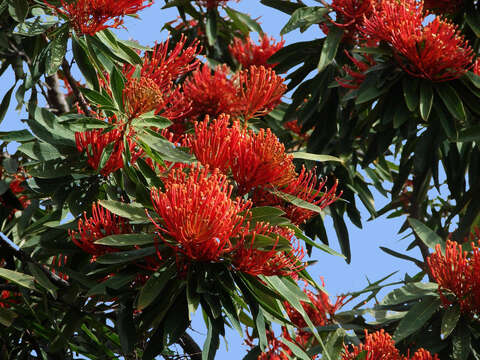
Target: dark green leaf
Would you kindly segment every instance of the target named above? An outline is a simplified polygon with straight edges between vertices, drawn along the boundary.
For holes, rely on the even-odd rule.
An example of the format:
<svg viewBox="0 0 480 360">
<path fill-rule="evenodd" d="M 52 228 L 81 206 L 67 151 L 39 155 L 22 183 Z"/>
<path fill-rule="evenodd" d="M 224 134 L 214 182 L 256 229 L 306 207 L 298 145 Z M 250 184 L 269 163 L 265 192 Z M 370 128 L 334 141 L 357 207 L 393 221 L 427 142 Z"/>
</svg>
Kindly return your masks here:
<svg viewBox="0 0 480 360">
<path fill-rule="evenodd" d="M 117 311 L 117 326 L 122 350 L 125 355 L 132 353 L 135 347 L 136 341 L 137 336 L 135 323 L 133 319 L 133 313 L 132 300 L 125 294 L 125 298 L 120 301 L 119 309 Z"/>
<path fill-rule="evenodd" d="M 413 218 L 409 218 L 408 221 L 415 232 L 425 245 L 434 250 L 436 249 L 436 245 L 439 244 L 443 253 L 445 253 L 445 241 L 441 238 L 433 231 L 425 225 L 419 221 Z"/>
<path fill-rule="evenodd" d="M 125 251 L 110 253 L 99 257 L 96 262 L 100 264 L 119 264 L 133 261 L 142 259 L 149 256 L 153 255 L 157 252 L 155 247 L 147 247 L 149 248 L 144 248 L 136 250 Z"/>
<path fill-rule="evenodd" d="M 28 20 L 24 22 L 19 24 L 14 31 L 14 33 L 25 36 L 35 36 L 44 33 L 56 23 L 55 19 L 50 19 L 44 22 L 41 17 L 37 16 L 32 20 Z"/>
<path fill-rule="evenodd" d="M 148 217 L 145 212 L 145 208 L 142 205 L 134 203 L 129 204 L 117 201 L 111 200 L 100 200 L 99 203 L 104 207 L 113 213 L 119 216 L 135 221 L 149 221 Z"/>
<path fill-rule="evenodd" d="M 339 27 L 335 26 L 331 27 L 325 40 L 322 50 L 319 62 L 317 67 L 319 72 L 323 71 L 330 63 L 334 60 L 338 50 L 339 45 L 342 39 L 344 31 Z"/>
<path fill-rule="evenodd" d="M 10 104 L 11 96 L 15 87 L 15 85 L 13 85 L 7 92 L 3 98 L 1 103 L 0 104 L 0 124 L 3 120 L 8 110 L 8 108 Z"/>
<path fill-rule="evenodd" d="M 263 30 L 258 22 L 250 18 L 250 16 L 246 14 L 242 13 L 231 8 L 228 7 L 225 9 L 230 18 L 237 21 L 245 26 L 251 31 L 255 32 L 259 34 L 263 34 Z"/>
<path fill-rule="evenodd" d="M 423 120 L 427 121 L 429 117 L 433 103 L 434 94 L 430 83 L 426 81 L 422 81 L 420 85 L 420 91 L 419 106 L 420 114 Z"/>
<path fill-rule="evenodd" d="M 22 273 L 10 270 L 4 268 L 0 268 L 0 278 L 3 278 L 13 283 L 32 290 L 35 290 L 34 280 L 36 280 L 32 276 Z"/>
<path fill-rule="evenodd" d="M 279 34 L 283 35 L 300 27 L 304 29 L 310 25 L 320 23 L 324 21 L 325 15 L 329 12 L 329 8 L 319 7 L 301 7 L 294 11 L 291 17 L 287 23 L 283 28 Z"/>
<path fill-rule="evenodd" d="M 283 12 L 291 15 L 292 14 L 298 9 L 305 6 L 305 5 L 297 3 L 294 3 L 290 1 L 286 0 L 261 0 L 260 2 L 265 5 L 274 8 Z"/>
<path fill-rule="evenodd" d="M 28 0 L 10 0 L 9 9 L 10 14 L 16 21 L 20 23 L 24 21 L 28 13 L 29 7 Z"/>
<path fill-rule="evenodd" d="M 55 38 L 49 45 L 49 50 L 46 61 L 46 76 L 56 74 L 56 73 L 61 65 L 66 53 L 67 48 L 67 44 L 69 37 L 69 27 L 66 25 L 64 25 L 62 31 L 58 32 Z"/>
<path fill-rule="evenodd" d="M 438 288 L 438 284 L 434 283 L 424 283 L 418 282 L 416 283 L 409 283 L 402 287 L 394 290 L 387 294 L 381 302 L 380 305 L 393 305 L 400 304 L 414 300 L 426 296 L 436 296 Z"/>
<path fill-rule="evenodd" d="M 119 108 L 119 109 L 123 110 L 124 109 L 123 98 L 123 91 L 125 84 L 125 79 L 124 77 L 116 67 L 114 67 L 110 75 L 110 83 L 113 96 Z"/>
<path fill-rule="evenodd" d="M 435 312 L 437 312 L 441 304 L 440 298 L 436 297 L 425 297 L 418 303 L 413 306 L 403 318 L 398 325 L 393 337 L 396 342 L 399 342 L 419 329 L 432 317 Z"/>
<path fill-rule="evenodd" d="M 217 34 L 217 14 L 215 9 L 211 9 L 208 11 L 205 28 L 207 37 L 208 43 L 210 46 L 214 46 L 216 42 Z"/>
<path fill-rule="evenodd" d="M 455 303 L 455 305 L 451 307 L 445 308 L 444 313 L 442 318 L 441 329 L 441 334 L 443 339 L 447 338 L 456 327 L 461 314 L 459 305 Z"/>
<path fill-rule="evenodd" d="M 18 315 L 14 312 L 6 308 L 0 307 L 0 324 L 1 324 L 6 327 L 10 327 L 13 322 Z"/>
<path fill-rule="evenodd" d="M 454 360 L 466 360 L 469 358 L 471 342 L 471 335 L 468 329 L 464 324 L 460 324 L 455 330 L 453 334 L 452 340 L 453 350 L 452 354 Z"/>
<path fill-rule="evenodd" d="M 453 87 L 448 84 L 442 84 L 436 86 L 437 92 L 450 113 L 453 117 L 459 120 L 466 120 L 466 114 L 463 103 L 461 99 L 458 94 Z"/>
<path fill-rule="evenodd" d="M 22 152 L 28 156 L 33 159 L 40 160 L 44 161 L 57 159 L 62 156 L 54 146 L 46 143 L 34 142 L 29 142 L 21 145 L 18 149 L 18 151 Z"/>
<path fill-rule="evenodd" d="M 149 306 L 162 291 L 166 285 L 169 280 L 175 275 L 176 271 L 176 265 L 172 265 L 167 268 L 164 268 L 152 274 L 140 291 L 139 296 L 137 303 L 137 309 L 142 310 Z"/>
<path fill-rule="evenodd" d="M 155 242 L 155 234 L 144 234 L 137 233 L 133 234 L 128 234 L 110 235 L 99 239 L 95 241 L 95 244 L 105 245 L 108 246 L 119 247 L 141 245 L 151 244 Z"/>
</svg>

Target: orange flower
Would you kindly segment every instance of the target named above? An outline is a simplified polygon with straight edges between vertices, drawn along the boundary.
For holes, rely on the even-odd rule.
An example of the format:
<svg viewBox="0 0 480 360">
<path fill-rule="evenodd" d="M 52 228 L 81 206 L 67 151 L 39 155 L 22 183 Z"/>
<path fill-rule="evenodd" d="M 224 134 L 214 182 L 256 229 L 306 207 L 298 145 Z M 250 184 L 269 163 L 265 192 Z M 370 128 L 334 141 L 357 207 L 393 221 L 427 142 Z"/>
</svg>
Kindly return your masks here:
<svg viewBox="0 0 480 360">
<path fill-rule="evenodd" d="M 470 254 L 463 250 L 462 245 L 447 239 L 445 252 L 444 256 L 439 245 L 436 246 L 436 250 L 427 260 L 432 275 L 439 286 L 439 292 L 442 300 L 445 306 L 449 306 L 452 302 L 445 296 L 447 291 L 454 294 L 462 312 L 476 314 L 480 314 L 480 249 L 472 241 L 472 253 Z"/>
<path fill-rule="evenodd" d="M 406 0 L 401 2 L 394 0 L 383 0 L 378 5 L 374 4 L 372 14 L 364 23 L 363 32 L 377 40 L 383 40 L 392 46 L 399 65 L 410 75 L 436 81 L 446 81 L 458 78 L 471 68 L 473 59 L 473 51 L 455 25 L 437 17 L 426 25 L 425 15 L 423 11 L 423 3 L 415 0 Z"/>
<path fill-rule="evenodd" d="M 245 120 L 255 117 L 264 116 L 273 110 L 276 106 L 280 104 L 281 99 L 287 88 L 280 76 L 276 75 L 274 70 L 265 68 L 264 66 L 252 66 L 247 69 L 241 71 L 234 77 L 238 84 L 238 99 L 241 106 L 240 111 Z"/>
<path fill-rule="evenodd" d="M 165 191 L 153 188 L 151 192 L 151 199 L 157 214 L 161 217 L 162 221 L 158 223 L 152 219 L 158 231 L 159 235 L 170 247 L 184 255 L 189 259 L 203 261 L 216 261 L 223 255 L 233 250 L 231 239 L 241 233 L 248 213 L 240 214 L 251 207 L 251 203 L 239 199 L 231 200 L 232 187 L 228 185 L 227 178 L 216 170 L 210 173 L 208 168 L 201 168 L 197 166 L 190 166 L 188 174 L 180 169 L 174 170 L 166 181 Z"/>
<path fill-rule="evenodd" d="M 84 213 L 84 219 L 80 219 L 78 222 L 78 231 L 70 231 L 69 233 L 72 240 L 75 244 L 84 251 L 92 256 L 92 261 L 95 261 L 96 257 L 118 250 L 108 246 L 95 244 L 95 241 L 107 236 L 112 235 L 125 234 L 132 233 L 132 230 L 127 220 L 124 219 L 112 213 L 108 210 L 94 203 L 92 206 L 92 213 L 91 217 L 87 217 L 86 213 Z"/>
<path fill-rule="evenodd" d="M 436 353 L 433 357 L 430 352 L 422 348 L 421 348 L 416 351 L 411 359 L 412 360 L 440 360 L 437 354 Z"/>
<path fill-rule="evenodd" d="M 235 59 L 241 64 L 243 68 L 247 68 L 251 66 L 263 66 L 267 68 L 274 68 L 277 64 L 270 64 L 267 62 L 270 57 L 282 48 L 285 42 L 283 39 L 277 43 L 275 39 L 264 34 L 260 39 L 260 44 L 256 45 L 249 36 L 245 40 L 238 38 L 234 38 L 233 44 L 229 45 L 229 49 Z"/>
<path fill-rule="evenodd" d="M 232 255 L 233 263 L 236 269 L 254 276 L 262 275 L 269 276 L 277 275 L 282 276 L 294 276 L 305 268 L 305 265 L 301 262 L 304 256 L 303 249 L 293 242 L 294 235 L 292 231 L 288 229 L 270 226 L 269 224 L 259 223 L 253 231 L 244 233 L 239 240 L 235 251 Z M 255 247 L 255 239 L 257 235 L 268 236 L 276 239 L 272 245 L 270 250 L 262 250 Z M 281 237 L 288 240 L 292 248 L 289 252 L 282 251 L 277 249 L 278 243 Z"/>
<path fill-rule="evenodd" d="M 81 34 L 93 35 L 97 32 L 110 27 L 117 28 L 123 24 L 123 16 L 133 14 L 151 5 L 153 1 L 143 4 L 148 0 L 74 0 L 73 2 L 60 0 L 61 7 L 57 7 L 44 0 L 47 6 L 51 7 L 58 13 L 67 17 L 75 30 Z"/>
<path fill-rule="evenodd" d="M 132 78 L 128 80 L 123 91 L 123 99 L 126 111 L 130 119 L 133 119 L 144 113 L 158 109 L 163 103 L 162 93 L 158 85 L 151 79 L 147 77 L 143 77 L 139 79 Z"/>
</svg>

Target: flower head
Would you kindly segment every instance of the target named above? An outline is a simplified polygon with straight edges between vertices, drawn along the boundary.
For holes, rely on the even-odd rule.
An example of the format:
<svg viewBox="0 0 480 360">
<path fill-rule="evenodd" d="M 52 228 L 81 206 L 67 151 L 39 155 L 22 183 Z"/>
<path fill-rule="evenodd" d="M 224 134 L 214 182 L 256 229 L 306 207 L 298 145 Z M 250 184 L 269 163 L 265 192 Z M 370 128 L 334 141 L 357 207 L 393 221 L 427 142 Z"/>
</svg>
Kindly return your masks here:
<svg viewBox="0 0 480 360">
<path fill-rule="evenodd" d="M 454 294 L 461 310 L 466 313 L 480 314 L 480 249 L 472 241 L 472 251 L 471 255 L 462 249 L 462 245 L 447 239 L 445 251 L 443 255 L 439 244 L 437 245 L 436 250 L 427 260 L 432 275 L 439 286 L 439 292 L 444 305 L 449 306 L 452 302 L 447 298 L 446 293 L 450 292 Z"/>
<path fill-rule="evenodd" d="M 412 0 L 399 1 L 393 0 L 384 0 L 373 6 L 372 15 L 364 21 L 363 32 L 375 39 L 387 42 L 392 48 L 399 64 L 410 75 L 436 81 L 446 81 L 458 78 L 464 74 L 472 65 L 473 57 L 473 50 L 454 25 L 437 17 L 432 21 L 426 24 L 425 15 L 423 11 L 423 3 Z"/>
<path fill-rule="evenodd" d="M 257 134 L 250 130 L 244 130 L 244 131 L 234 150 L 234 156 L 232 156 L 230 164 L 233 178 L 237 182 L 240 194 L 244 194 L 258 186 L 267 185 L 279 187 L 284 186 L 290 181 L 295 174 L 295 168 L 293 162 L 293 156 L 286 153 L 284 145 L 279 140 L 269 129 L 261 129 Z"/>
<path fill-rule="evenodd" d="M 275 39 L 264 34 L 260 39 L 260 44 L 257 46 L 249 36 L 245 40 L 238 38 L 234 38 L 233 44 L 229 45 L 229 49 L 235 59 L 241 64 L 243 68 L 247 68 L 251 66 L 263 66 L 267 68 L 273 68 L 278 64 L 269 64 L 268 59 L 274 54 L 282 48 L 285 42 L 283 39 L 277 43 Z"/>
<path fill-rule="evenodd" d="M 304 254 L 303 249 L 293 242 L 294 236 L 292 230 L 277 227 L 273 227 L 268 224 L 259 223 L 254 230 L 246 232 L 241 236 L 237 244 L 235 251 L 232 255 L 232 260 L 236 269 L 254 276 L 262 275 L 269 276 L 275 275 L 284 276 L 294 276 L 306 266 L 302 262 Z M 269 249 L 261 249 L 257 247 L 255 242 L 257 235 L 267 236 L 273 239 Z M 281 238 L 288 241 L 291 248 L 288 252 L 278 249 L 278 244 Z"/>
<path fill-rule="evenodd" d="M 229 114 L 233 114 L 238 112 L 239 104 L 239 100 L 237 97 L 237 88 L 229 77 L 229 70 L 227 66 L 219 66 L 213 72 L 204 64 L 202 68 L 194 72 L 191 77 L 187 78 L 183 86 L 184 93 L 192 102 L 193 116 L 202 118 L 206 115 L 216 117 L 222 113 Z"/>
<path fill-rule="evenodd" d="M 161 106 L 163 102 L 163 98 L 162 93 L 158 85 L 151 79 L 147 77 L 143 77 L 139 79 L 132 78 L 127 82 L 123 91 L 123 98 L 125 109 L 130 119 L 135 118 L 144 113 L 155 110 Z"/>
<path fill-rule="evenodd" d="M 276 75 L 274 70 L 265 68 L 264 66 L 252 66 L 247 69 L 243 70 L 236 74 L 235 79 L 238 84 L 238 97 L 240 104 L 240 114 L 247 120 L 253 117 L 258 117 L 266 115 L 273 110 L 276 106 L 280 104 L 281 99 L 287 88 L 280 76 Z"/>
<path fill-rule="evenodd" d="M 52 8 L 58 13 L 64 15 L 69 19 L 72 26 L 77 32 L 81 34 L 92 35 L 109 27 L 116 28 L 123 24 L 123 16 L 133 14 L 151 5 L 152 1 L 142 0 L 76 0 L 72 1 L 60 0 L 61 7 L 53 6 L 44 0 L 47 5 Z"/>
<path fill-rule="evenodd" d="M 94 203 L 92 206 L 92 214 L 89 218 L 85 212 L 84 215 L 84 219 L 80 219 L 78 222 L 78 231 L 70 231 L 70 236 L 73 243 L 87 253 L 93 256 L 91 261 L 94 261 L 96 257 L 112 252 L 116 251 L 116 249 L 103 245 L 95 244 L 96 241 L 104 237 L 111 235 L 125 234 L 132 233 L 132 230 L 127 220 L 117 216 L 101 206 Z"/>
<path fill-rule="evenodd" d="M 440 360 L 437 354 L 432 355 L 430 352 L 422 348 L 419 348 L 410 359 L 413 360 Z"/>
<path fill-rule="evenodd" d="M 356 360 L 360 353 L 366 352 L 366 356 L 365 359 L 370 360 L 402 360 L 398 350 L 395 346 L 395 343 L 390 334 L 387 333 L 382 329 L 369 335 L 366 329 L 365 332 L 365 338 L 362 344 L 353 347 L 352 352 L 345 348 L 345 352 L 342 357 L 342 360 Z"/>
<path fill-rule="evenodd" d="M 362 26 L 365 18 L 369 16 L 372 10 L 372 0 L 332 0 L 330 6 L 335 12 L 335 21 L 330 21 L 335 25 L 344 29 L 344 33 L 343 38 L 350 40 L 358 38 L 358 28 Z"/>
<path fill-rule="evenodd" d="M 208 261 L 216 261 L 223 255 L 233 250 L 231 239 L 242 232 L 247 215 L 244 211 L 250 208 L 251 204 L 240 199 L 231 199 L 232 188 L 228 185 L 227 178 L 216 170 L 210 173 L 209 169 L 196 166 L 187 167 L 188 174 L 182 169 L 175 169 L 166 181 L 165 191 L 153 188 L 151 192 L 151 198 L 155 211 L 162 219 L 161 223 L 152 220 L 165 243 L 191 260 Z"/>
</svg>

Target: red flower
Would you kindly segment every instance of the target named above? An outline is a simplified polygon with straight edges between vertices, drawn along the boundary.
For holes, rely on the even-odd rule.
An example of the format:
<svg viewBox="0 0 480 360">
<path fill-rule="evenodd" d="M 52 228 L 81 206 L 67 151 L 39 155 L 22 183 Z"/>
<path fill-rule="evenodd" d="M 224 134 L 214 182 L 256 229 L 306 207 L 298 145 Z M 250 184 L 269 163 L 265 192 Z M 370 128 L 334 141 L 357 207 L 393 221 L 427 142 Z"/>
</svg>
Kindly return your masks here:
<svg viewBox="0 0 480 360">
<path fill-rule="evenodd" d="M 151 5 L 151 1 L 144 5 L 147 0 L 74 0 L 73 2 L 60 0 L 61 7 L 57 7 L 50 4 L 44 0 L 47 6 L 51 7 L 58 13 L 68 17 L 74 29 L 81 34 L 93 35 L 97 32 L 110 27 L 117 28 L 123 24 L 123 18 L 125 15 L 134 14 L 143 9 Z"/>
<path fill-rule="evenodd" d="M 462 312 L 476 314 L 480 314 L 480 248 L 472 243 L 472 253 L 470 254 L 462 250 L 463 246 L 453 241 L 447 240 L 445 254 L 442 254 L 440 246 L 437 245 L 436 250 L 427 260 L 432 275 L 439 286 L 439 292 L 442 300 L 445 306 L 449 306 L 452 302 L 445 296 L 448 291 L 455 295 Z"/>
<path fill-rule="evenodd" d="M 289 360 L 290 358 L 287 354 L 291 354 L 290 349 L 278 339 L 273 330 L 266 330 L 267 342 L 267 349 L 258 356 L 257 360 Z M 244 343 L 252 348 L 255 347 L 254 342 L 253 343 L 254 338 L 247 331 L 247 336 Z"/>
<path fill-rule="evenodd" d="M 75 137 L 77 149 L 80 152 L 86 151 L 89 165 L 95 170 L 99 170 L 102 175 L 105 176 L 123 167 L 123 163 L 122 154 L 124 150 L 124 135 L 123 125 L 107 132 L 104 132 L 104 129 L 96 129 L 84 132 L 76 132 Z M 136 144 L 131 140 L 132 135 L 131 132 L 127 138 L 127 142 L 129 145 L 129 149 L 132 155 L 131 161 L 134 162 L 141 154 L 141 150 L 136 150 Z M 112 148 L 108 150 L 110 154 L 108 159 L 101 169 L 99 169 L 102 156 L 102 154 L 107 147 Z"/>
<path fill-rule="evenodd" d="M 102 238 L 110 235 L 127 234 L 132 233 L 132 230 L 127 220 L 124 219 L 112 213 L 108 210 L 94 203 L 92 206 L 92 216 L 88 218 L 85 212 L 84 215 L 84 219 L 80 219 L 78 222 L 78 231 L 69 231 L 70 235 L 73 242 L 84 251 L 92 256 L 92 261 L 95 261 L 96 257 L 112 252 L 113 252 L 118 250 L 104 245 L 95 244 L 96 241 Z"/>
<path fill-rule="evenodd" d="M 463 4 L 463 0 L 424 0 L 424 4 L 426 9 L 429 9 L 439 13 L 452 13 L 457 12 L 459 8 L 461 8 Z"/>
<path fill-rule="evenodd" d="M 217 168 L 224 173 L 227 173 L 233 153 L 232 149 L 240 140 L 242 133 L 237 122 L 231 128 L 230 123 L 230 116 L 222 114 L 216 119 L 212 120 L 207 116 L 204 121 L 195 123 L 194 128 L 194 134 L 187 138 L 187 145 L 195 156 L 203 165 L 207 165 L 212 169 Z"/>
<path fill-rule="evenodd" d="M 0 293 L 0 308 L 10 308 L 12 305 L 20 303 L 20 302 L 19 298 L 21 294 L 19 293 L 15 293 L 8 290 L 2 290 Z"/>
<path fill-rule="evenodd" d="M 285 42 L 283 39 L 277 43 L 273 37 L 269 37 L 265 34 L 259 39 L 261 44 L 257 45 L 248 36 L 245 40 L 238 38 L 234 38 L 233 44 L 229 45 L 229 49 L 235 59 L 241 64 L 243 68 L 247 68 L 251 66 L 263 66 L 267 68 L 274 68 L 278 63 L 274 64 L 270 64 L 267 62 L 270 57 L 282 48 Z"/>
<path fill-rule="evenodd" d="M 245 193 L 258 186 L 269 185 L 278 187 L 285 186 L 295 175 L 295 168 L 293 162 L 293 156 L 286 153 L 284 146 L 272 132 L 270 129 L 262 129 L 256 134 L 251 130 L 244 130 L 242 136 L 234 150 L 230 164 L 233 178 L 237 182 L 240 195 Z"/>
<path fill-rule="evenodd" d="M 237 88 L 228 76 L 229 70 L 226 65 L 217 67 L 213 72 L 204 64 L 202 68 L 194 72 L 191 77 L 186 80 L 183 86 L 184 94 L 192 101 L 193 117 L 209 115 L 215 118 L 222 113 L 233 114 L 238 112 L 239 104 L 239 100 L 237 97 Z"/>
<path fill-rule="evenodd" d="M 153 188 L 151 192 L 151 198 L 155 211 L 163 220 L 159 223 L 151 219 L 165 243 L 190 259 L 202 261 L 216 261 L 223 255 L 233 250 L 231 239 L 241 233 L 247 216 L 246 212 L 242 214 L 241 213 L 250 208 L 251 204 L 240 199 L 231 200 L 232 187 L 228 185 L 227 178 L 216 170 L 210 173 L 208 168 L 201 168 L 197 166 L 190 166 L 188 174 L 179 169 L 173 171 L 166 182 L 164 191 Z"/>
<path fill-rule="evenodd" d="M 268 224 L 259 223 L 253 231 L 244 233 L 239 240 L 235 251 L 232 255 L 233 263 L 236 269 L 254 276 L 262 275 L 269 276 L 277 275 L 282 276 L 294 276 L 305 268 L 305 265 L 301 262 L 304 255 L 303 249 L 296 244 L 296 248 L 293 243 L 294 234 L 291 230 L 277 227 L 273 227 Z M 257 235 L 268 236 L 275 239 L 269 250 L 256 248 L 255 240 Z M 287 239 L 292 249 L 287 252 L 277 249 L 280 238 Z"/>
<path fill-rule="evenodd" d="M 128 80 L 123 91 L 123 99 L 126 112 L 131 120 L 144 113 L 154 110 L 161 106 L 163 102 L 162 93 L 158 85 L 151 79 L 147 77 L 142 77 L 138 79 L 133 78 Z"/>
<path fill-rule="evenodd" d="M 322 192 L 326 183 L 326 179 L 319 181 L 319 180 L 314 171 L 307 171 L 303 166 L 300 174 L 290 181 L 286 187 L 281 189 L 282 192 L 290 194 L 307 202 L 316 205 L 321 209 L 323 209 L 337 200 L 341 195 L 341 193 L 337 195 L 338 180 L 328 191 Z M 284 203 L 282 208 L 286 213 L 286 217 L 290 219 L 294 224 L 300 225 L 318 214 L 313 211 L 299 207 L 289 203 Z"/>
<path fill-rule="evenodd" d="M 225 6 L 226 4 L 229 0 L 195 0 L 197 4 L 198 4 L 207 8 L 207 9 L 211 9 L 215 8 L 219 6 Z M 237 2 L 240 0 L 234 0 Z"/>
<path fill-rule="evenodd" d="M 362 26 L 365 18 L 369 16 L 372 10 L 372 0 L 332 0 L 330 6 L 335 12 L 335 21 L 329 20 L 335 25 L 344 29 L 343 39 L 350 41 L 358 38 L 358 28 Z M 322 25 L 322 30 L 325 30 L 328 34 L 328 27 Z"/>
<path fill-rule="evenodd" d="M 140 70 L 140 78 L 148 78 L 154 81 L 163 93 L 167 93 L 172 89 L 173 83 L 180 77 L 198 68 L 199 62 L 196 58 L 201 49 L 199 46 L 199 41 L 195 41 L 186 48 L 186 39 L 183 35 L 172 50 L 170 50 L 170 39 L 155 46 L 152 53 L 145 53 L 142 66 Z M 128 80 L 132 78 L 137 68 L 128 64 L 123 71 Z"/>
<path fill-rule="evenodd" d="M 385 0 L 374 6 L 371 17 L 364 21 L 363 32 L 377 40 L 386 42 L 392 46 L 395 55 L 401 67 L 412 76 L 424 78 L 434 81 L 446 81 L 458 78 L 464 74 L 472 65 L 473 57 L 473 51 L 464 38 L 457 30 L 456 26 L 444 20 L 437 18 L 425 25 L 426 20 L 423 10 L 423 3 L 415 0 L 407 0 L 400 2 L 396 0 Z"/>
<path fill-rule="evenodd" d="M 440 360 L 437 354 L 436 353 L 433 357 L 430 352 L 422 348 L 421 348 L 417 350 L 411 359 L 412 360 Z"/>
<path fill-rule="evenodd" d="M 395 346 L 395 343 L 390 335 L 382 329 L 369 335 L 366 329 L 364 343 L 353 347 L 352 352 L 345 348 L 345 352 L 342 357 L 342 360 L 356 360 L 360 353 L 366 352 L 365 360 L 401 360 L 401 356 Z"/>
<path fill-rule="evenodd" d="M 331 323 L 334 315 L 345 303 L 346 296 L 339 296 L 334 304 L 332 304 L 327 294 L 321 290 L 316 293 L 308 290 L 306 286 L 303 290 L 309 299 L 311 304 L 301 301 L 302 306 L 310 319 L 315 326 L 324 326 Z M 299 334 L 301 335 L 306 332 L 300 329 L 308 327 L 302 315 L 289 304 L 285 301 L 284 305 L 288 315 L 293 324 L 299 329 Z M 325 286 L 324 282 L 322 277 L 322 285 Z M 310 336 L 312 334 L 307 332 Z"/>
<path fill-rule="evenodd" d="M 362 58 L 358 59 L 353 56 L 347 51 L 345 50 L 346 56 L 353 62 L 354 68 L 349 65 L 345 65 L 342 67 L 346 74 L 347 74 L 348 78 L 336 78 L 336 80 L 342 87 L 350 89 L 356 89 L 360 87 L 366 77 L 365 72 L 370 68 L 376 64 L 376 63 L 372 56 L 367 54 L 362 54 Z"/>
<path fill-rule="evenodd" d="M 255 117 L 264 116 L 273 110 L 281 101 L 281 99 L 287 88 L 280 76 L 276 75 L 274 70 L 263 67 L 252 66 L 247 69 L 239 72 L 234 78 L 238 83 L 238 99 L 241 105 L 240 112 L 243 116 L 245 120 Z"/>
<path fill-rule="evenodd" d="M 474 65 L 472 71 L 478 76 L 480 76 L 480 58 L 477 58 L 475 62 L 474 61 Z"/>
</svg>

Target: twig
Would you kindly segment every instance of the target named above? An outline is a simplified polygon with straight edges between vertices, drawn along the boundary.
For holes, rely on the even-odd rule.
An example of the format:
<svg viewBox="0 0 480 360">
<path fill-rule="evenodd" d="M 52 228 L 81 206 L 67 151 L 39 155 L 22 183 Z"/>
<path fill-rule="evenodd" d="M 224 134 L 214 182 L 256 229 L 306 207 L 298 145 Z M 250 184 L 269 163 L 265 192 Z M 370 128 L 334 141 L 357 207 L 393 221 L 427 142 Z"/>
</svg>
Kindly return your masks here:
<svg viewBox="0 0 480 360">
<path fill-rule="evenodd" d="M 58 75 L 54 73 L 54 75 L 44 77 L 48 87 L 47 100 L 51 108 L 56 115 L 58 115 L 69 112 L 69 107 L 65 98 L 64 93 L 60 91 Z"/>
</svg>

